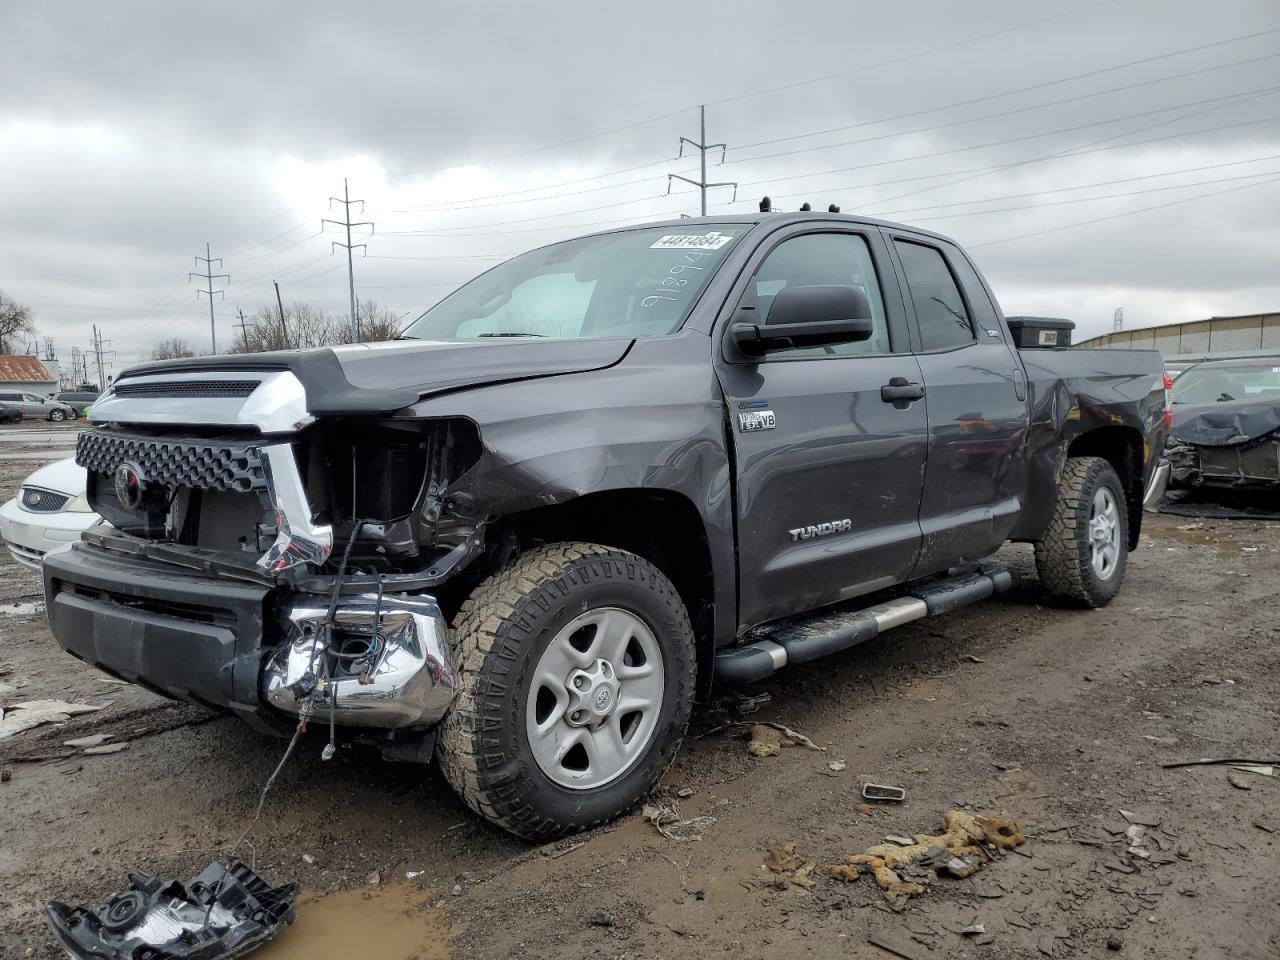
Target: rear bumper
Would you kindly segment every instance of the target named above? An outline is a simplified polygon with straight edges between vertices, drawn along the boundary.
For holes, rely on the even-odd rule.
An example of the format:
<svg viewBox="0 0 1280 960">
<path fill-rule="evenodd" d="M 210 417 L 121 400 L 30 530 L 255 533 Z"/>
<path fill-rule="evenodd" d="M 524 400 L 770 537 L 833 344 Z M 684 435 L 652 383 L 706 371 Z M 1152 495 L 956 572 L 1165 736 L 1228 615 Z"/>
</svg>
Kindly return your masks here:
<svg viewBox="0 0 1280 960">
<path fill-rule="evenodd" d="M 1153 472 L 1144 494 L 1143 504 L 1146 509 L 1155 509 L 1166 492 L 1169 482 L 1171 471 L 1170 461 L 1162 458 Z"/>
<path fill-rule="evenodd" d="M 260 704 L 258 689 L 271 587 L 204 576 L 163 563 L 110 554 L 83 542 L 46 558 L 42 568 L 50 628 L 59 646 L 76 657 L 111 674 L 171 698 L 231 712 L 262 726 L 277 729 L 281 726 Z"/>
</svg>

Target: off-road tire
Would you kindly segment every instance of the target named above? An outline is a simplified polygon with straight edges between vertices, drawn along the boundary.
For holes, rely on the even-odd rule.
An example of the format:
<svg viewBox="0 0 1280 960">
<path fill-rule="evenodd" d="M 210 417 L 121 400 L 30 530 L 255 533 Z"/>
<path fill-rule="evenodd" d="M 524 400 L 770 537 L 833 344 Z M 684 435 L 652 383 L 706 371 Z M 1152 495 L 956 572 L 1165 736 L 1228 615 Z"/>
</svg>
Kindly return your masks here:
<svg viewBox="0 0 1280 960">
<path fill-rule="evenodd" d="M 650 792 L 675 757 L 688 722 L 694 694 L 695 644 L 689 617 L 677 590 L 660 570 L 633 553 L 589 543 L 562 543 L 543 546 L 525 554 L 480 584 L 455 616 L 453 649 L 458 694 L 438 733 L 437 754 L 444 777 L 470 808 L 505 830 L 531 840 L 545 840 L 589 829 L 626 812 Z M 623 607 L 644 619 L 658 640 L 664 660 L 664 689 L 657 727 L 644 754 L 620 778 L 591 790 L 572 790 L 558 785 L 545 776 L 533 756 L 525 729 L 525 702 L 533 670 L 542 652 L 564 625 L 590 608 Z"/>
<path fill-rule="evenodd" d="M 1067 604 L 1095 608 L 1106 606 L 1119 592 L 1127 566 L 1128 542 L 1127 504 L 1121 482 L 1109 462 L 1099 457 L 1074 457 L 1066 461 L 1051 517 L 1043 538 L 1035 543 L 1036 566 L 1042 587 L 1051 598 Z M 1091 505 L 1097 490 L 1104 485 L 1110 487 L 1118 507 L 1120 530 L 1119 554 L 1113 574 L 1106 580 L 1099 579 L 1092 566 L 1089 521 Z"/>
</svg>

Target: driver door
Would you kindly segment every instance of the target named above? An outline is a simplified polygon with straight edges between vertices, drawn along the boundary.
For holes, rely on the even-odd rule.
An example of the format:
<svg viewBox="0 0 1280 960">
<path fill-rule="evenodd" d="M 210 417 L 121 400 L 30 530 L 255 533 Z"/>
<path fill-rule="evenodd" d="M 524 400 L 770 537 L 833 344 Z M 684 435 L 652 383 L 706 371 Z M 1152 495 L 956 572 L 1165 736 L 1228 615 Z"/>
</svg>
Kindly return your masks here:
<svg viewBox="0 0 1280 960">
<path fill-rule="evenodd" d="M 728 408 L 728 431 L 736 462 L 736 517 L 739 560 L 739 623 L 743 628 L 883 588 L 905 579 L 916 564 L 922 537 L 918 518 L 926 457 L 927 427 L 923 400 L 895 398 L 884 386 L 921 384 L 920 369 L 909 347 L 905 307 L 879 231 L 834 223 L 816 228 L 812 223 L 780 231 L 762 244 L 743 273 L 718 328 L 723 339 L 736 305 L 754 297 L 758 316 L 765 318 L 776 292 L 791 285 L 851 284 L 861 288 L 872 307 L 873 332 L 870 340 L 825 347 L 785 350 L 743 362 L 731 351 L 720 350 L 716 369 Z"/>
</svg>

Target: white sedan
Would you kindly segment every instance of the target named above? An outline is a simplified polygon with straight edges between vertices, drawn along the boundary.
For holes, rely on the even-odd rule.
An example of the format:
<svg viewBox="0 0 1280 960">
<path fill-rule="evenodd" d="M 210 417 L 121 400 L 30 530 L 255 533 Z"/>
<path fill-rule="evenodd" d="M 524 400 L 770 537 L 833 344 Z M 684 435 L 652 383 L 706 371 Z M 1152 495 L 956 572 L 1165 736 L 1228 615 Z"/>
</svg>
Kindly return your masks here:
<svg viewBox="0 0 1280 960">
<path fill-rule="evenodd" d="M 82 532 L 103 522 L 101 517 L 92 510 L 86 498 L 86 471 L 69 458 L 39 468 L 27 478 L 16 497 L 0 506 L 0 532 L 11 555 L 20 564 L 38 570 L 42 559 L 46 554 L 67 548 L 80 539 Z"/>
</svg>

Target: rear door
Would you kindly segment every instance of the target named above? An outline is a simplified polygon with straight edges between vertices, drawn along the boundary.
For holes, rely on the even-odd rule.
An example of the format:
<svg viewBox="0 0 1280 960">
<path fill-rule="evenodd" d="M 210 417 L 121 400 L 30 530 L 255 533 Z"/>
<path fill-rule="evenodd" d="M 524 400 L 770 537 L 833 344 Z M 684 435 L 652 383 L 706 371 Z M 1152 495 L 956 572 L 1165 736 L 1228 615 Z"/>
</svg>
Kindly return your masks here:
<svg viewBox="0 0 1280 960">
<path fill-rule="evenodd" d="M 920 370 L 910 348 L 905 309 L 884 240 L 877 229 L 836 220 L 828 224 L 807 223 L 775 231 L 754 253 L 728 300 L 716 332 L 721 344 L 735 307 L 754 298 L 757 316 L 763 321 L 778 290 L 794 285 L 851 284 L 861 287 L 872 307 L 875 334 L 865 342 L 773 353 L 752 362 L 732 362 L 718 349 L 717 372 L 728 406 L 728 429 L 736 460 L 735 506 L 739 555 L 739 622 L 744 627 L 872 591 L 905 579 L 915 565 L 921 539 L 918 517 L 925 459 L 926 427 L 924 404 L 920 400 L 885 398 L 881 388 L 896 383 L 920 391 Z"/>
<path fill-rule="evenodd" d="M 926 393 L 928 452 L 920 514 L 922 549 L 913 576 L 925 576 L 958 563 L 986 556 L 1003 544 L 1019 515 L 1024 482 L 1024 449 L 1029 421 L 1025 373 L 1000 316 L 973 266 L 956 246 L 936 238 L 885 229 L 912 316 L 913 335 Z"/>
</svg>

